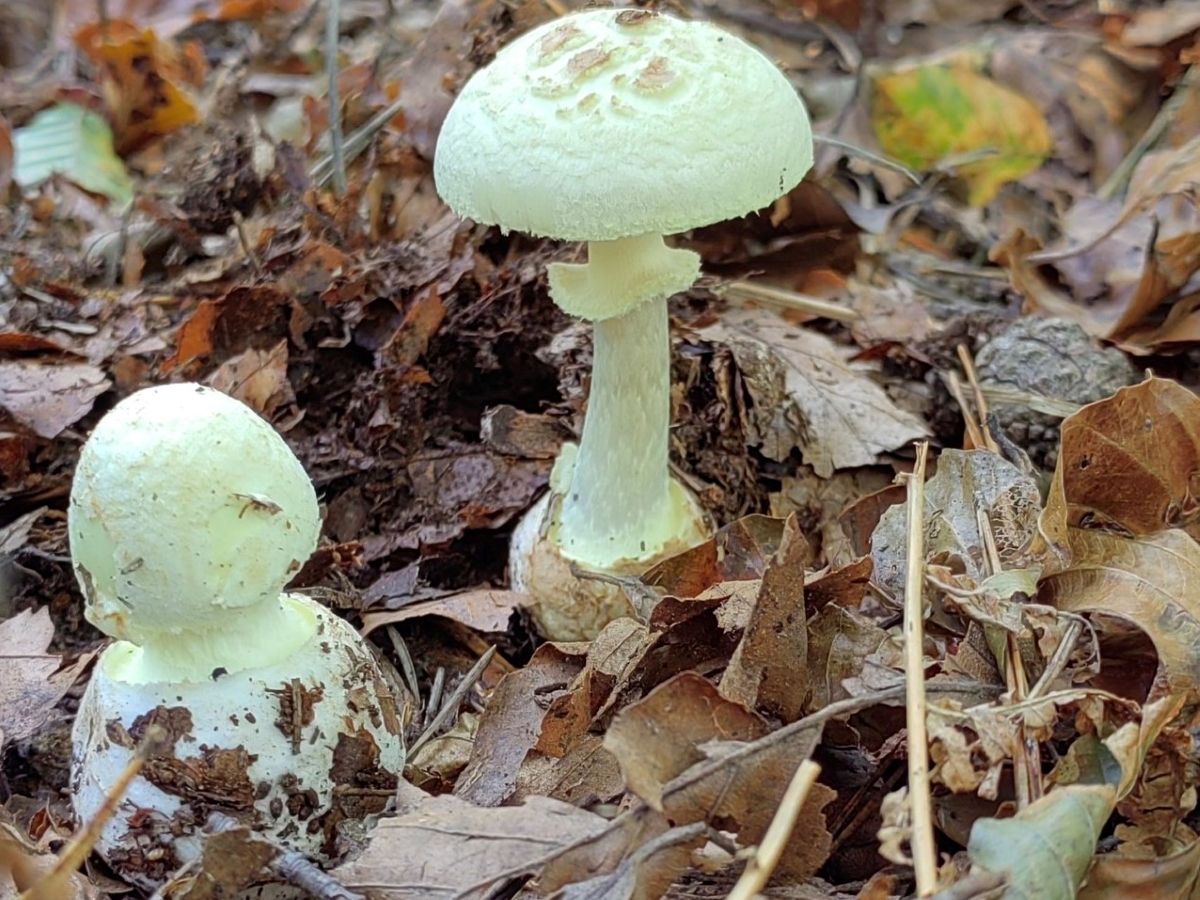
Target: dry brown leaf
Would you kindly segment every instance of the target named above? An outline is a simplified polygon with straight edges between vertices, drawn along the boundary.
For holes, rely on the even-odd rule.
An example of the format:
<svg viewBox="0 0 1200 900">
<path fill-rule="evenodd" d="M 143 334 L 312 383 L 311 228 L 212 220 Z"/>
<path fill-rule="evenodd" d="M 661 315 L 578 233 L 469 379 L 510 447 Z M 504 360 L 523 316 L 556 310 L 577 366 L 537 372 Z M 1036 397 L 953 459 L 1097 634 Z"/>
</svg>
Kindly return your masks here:
<svg viewBox="0 0 1200 900">
<path fill-rule="evenodd" d="M 564 757 L 554 757 L 541 754 L 534 750 L 527 754 L 518 773 L 516 787 L 510 799 L 516 803 L 527 797 L 537 795 L 549 797 L 579 806 L 586 806 L 598 800 L 606 802 L 616 800 L 624 792 L 624 781 L 616 758 L 605 748 L 603 736 L 589 733 L 578 738 Z"/>
<path fill-rule="evenodd" d="M 1200 644 L 1200 546 L 1185 532 L 1174 530 L 1131 538 L 1104 532 L 1072 528 L 1068 538 L 1072 562 L 1069 568 L 1043 579 L 1038 600 L 1066 611 L 1100 613 L 1115 616 L 1146 632 L 1158 652 L 1157 681 L 1165 692 L 1191 694 L 1200 689 L 1200 658 L 1195 650 Z"/>
<path fill-rule="evenodd" d="M 843 683 L 849 678 L 860 678 L 864 667 L 891 638 L 877 623 L 865 616 L 836 604 L 829 604 L 814 615 L 809 624 L 808 651 L 808 675 L 809 693 L 805 710 L 810 712 L 822 709 L 830 703 L 851 696 Z"/>
<path fill-rule="evenodd" d="M 182 900 L 221 900 L 226 897 L 237 896 L 268 876 L 267 868 L 280 854 L 279 849 L 245 826 L 215 833 L 206 837 L 198 871 L 188 871 L 180 880 L 172 879 L 166 889 L 167 895 Z"/>
<path fill-rule="evenodd" d="M 1115 854 L 1097 855 L 1077 896 L 1077 900 L 1192 900 L 1196 895 L 1197 886 L 1200 881 L 1200 842 L 1193 835 L 1191 841 L 1175 851 L 1150 858 L 1130 858 Z"/>
<path fill-rule="evenodd" d="M 422 745 L 408 760 L 405 767 L 405 778 L 411 783 L 429 792 L 443 793 L 452 790 L 457 778 L 470 761 L 481 716 L 471 712 L 463 712 L 451 728 Z"/>
<path fill-rule="evenodd" d="M 91 411 L 94 400 L 110 388 L 112 383 L 100 368 L 85 363 L 49 364 L 33 359 L 0 361 L 0 406 L 8 411 L 16 420 L 44 438 L 52 439 Z"/>
<path fill-rule="evenodd" d="M 53 715 L 55 706 L 70 688 L 91 657 L 87 655 L 61 671 L 62 659 L 57 655 L 46 652 L 54 635 L 54 625 L 46 608 L 35 611 L 26 610 L 0 623 L 0 736 L 9 741 L 18 741 L 30 737 Z"/>
<path fill-rule="evenodd" d="M 811 561 L 811 550 L 794 514 L 787 519 L 781 544 L 762 577 L 754 606 L 741 639 L 720 682 L 720 695 L 749 709 L 756 709 L 787 722 L 797 719 L 804 708 L 807 692 L 807 620 L 804 595 L 805 565 Z"/>
<path fill-rule="evenodd" d="M 802 761 L 808 759 L 820 738 L 821 725 L 802 720 L 750 743 L 714 742 L 703 748 L 709 757 L 672 780 L 663 788 L 663 808 L 669 820 L 675 823 L 705 821 L 717 827 L 736 832 L 742 845 L 757 844 L 765 834 L 787 786 Z M 836 796 L 833 790 L 821 784 L 813 785 L 777 868 L 777 874 L 801 881 L 816 872 L 827 859 L 833 840 L 827 829 L 823 809 Z"/>
<path fill-rule="evenodd" d="M 648 628 L 632 619 L 622 618 L 609 623 L 590 644 L 585 665 L 567 691 L 550 701 L 536 747 L 539 752 L 556 757 L 565 756 L 592 726 L 596 718 L 615 705 L 619 694 L 618 689 L 626 683 L 652 643 Z"/>
<path fill-rule="evenodd" d="M 482 633 L 502 633 L 507 630 L 513 615 L 518 608 L 528 602 L 528 595 L 518 592 L 484 589 L 461 592 L 430 600 L 407 604 L 399 609 L 365 613 L 361 632 L 365 635 L 382 626 L 428 616 L 436 616 L 451 619 Z"/>
<path fill-rule="evenodd" d="M 210 386 L 241 401 L 269 420 L 273 419 L 274 415 L 279 409 L 295 402 L 295 395 L 287 376 L 288 358 L 288 344 L 286 340 L 281 340 L 268 350 L 248 349 L 222 363 L 206 381 Z"/>
<path fill-rule="evenodd" d="M 1138 535 L 1193 525 L 1200 517 L 1200 398 L 1173 380 L 1151 377 L 1140 384 L 1119 390 L 1115 395 L 1084 407 L 1062 422 L 1062 440 L 1051 503 L 1065 502 L 1068 525 L 1117 529 Z"/>
<path fill-rule="evenodd" d="M 706 839 L 706 829 L 701 823 L 674 828 L 637 848 L 613 872 L 566 886 L 559 896 L 564 900 L 658 900 L 690 865 L 692 851 L 703 844 Z"/>
<path fill-rule="evenodd" d="M 783 533 L 784 518 L 756 514 L 743 517 L 723 527 L 709 540 L 660 563 L 644 574 L 641 580 L 673 597 L 682 598 L 696 597 L 721 583 L 759 578 L 765 571 L 770 559 L 778 549 Z"/>
<path fill-rule="evenodd" d="M 662 811 L 662 792 L 665 784 L 705 757 L 699 748 L 710 741 L 753 740 L 767 733 L 766 722 L 741 704 L 723 697 L 711 682 L 694 672 L 684 672 L 654 689 L 643 699 L 627 706 L 615 717 L 605 736 L 604 745 L 618 761 L 627 787 L 655 809 Z"/>
<path fill-rule="evenodd" d="M 197 45 L 181 48 L 155 34 L 152 29 L 142 28 L 121 19 L 110 19 L 104 22 L 86 25 L 77 32 L 75 39 L 79 47 L 102 72 L 101 84 L 113 122 L 117 151 L 125 153 L 198 120 L 198 109 L 190 95 L 191 89 L 203 82 L 207 67 L 203 54 Z"/>
<path fill-rule="evenodd" d="M 505 676 L 493 692 L 477 730 L 471 759 L 458 780 L 455 794 L 477 805 L 494 806 L 504 802 L 516 788 L 518 771 L 527 754 L 538 741 L 546 711 L 543 699 L 556 690 L 564 690 L 579 671 L 583 663 L 582 657 L 567 654 L 553 644 L 541 646 L 526 666 Z"/>
<path fill-rule="evenodd" d="M 837 469 L 873 465 L 881 453 L 897 449 L 928 434 L 925 424 L 897 406 L 870 376 L 868 367 L 850 362 L 853 351 L 839 347 L 826 336 L 790 323 L 768 311 L 742 307 L 723 312 L 720 322 L 700 331 L 705 339 L 730 345 L 754 400 L 753 424 L 755 441 L 769 458 L 784 461 L 798 447 L 804 459 L 823 478 Z"/>
<path fill-rule="evenodd" d="M 1167 0 L 1159 7 L 1134 9 L 1120 36 L 1121 42 L 1131 46 L 1163 46 L 1200 28 L 1200 7 L 1188 0 Z"/>
<path fill-rule="evenodd" d="M 465 899 L 486 897 L 494 880 L 534 872 L 574 843 L 605 831 L 609 823 L 598 815 L 555 800 L 533 796 L 517 807 L 478 808 L 456 797 L 445 795 L 425 799 L 417 808 L 399 816 L 382 820 L 373 832 L 368 848 L 359 858 L 333 869 L 331 875 L 340 883 L 353 890 L 367 891 L 375 898 L 412 898 L 451 895 Z"/>
<path fill-rule="evenodd" d="M 1115 338 L 1126 334 L 1200 270 L 1200 216 L 1196 209 L 1197 188 L 1200 184 L 1200 136 L 1181 147 L 1146 154 L 1134 173 L 1124 205 L 1092 200 L 1079 204 L 1066 224 L 1069 250 L 1039 253 L 1038 241 L 1019 230 L 992 249 L 990 257 L 1007 269 L 1015 289 L 1025 297 L 1027 308 L 1074 321 L 1095 337 Z M 1059 278 L 1051 279 L 1038 266 L 1052 262 Z M 1060 290 L 1055 281 L 1067 281 L 1072 292 Z"/>
</svg>

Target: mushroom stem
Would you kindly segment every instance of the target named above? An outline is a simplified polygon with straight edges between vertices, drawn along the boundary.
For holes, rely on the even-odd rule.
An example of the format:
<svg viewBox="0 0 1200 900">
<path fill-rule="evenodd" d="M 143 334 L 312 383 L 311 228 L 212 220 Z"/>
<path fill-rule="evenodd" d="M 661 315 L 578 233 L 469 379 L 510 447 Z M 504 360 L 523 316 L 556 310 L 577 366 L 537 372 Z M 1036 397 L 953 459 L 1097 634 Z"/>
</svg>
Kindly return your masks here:
<svg viewBox="0 0 1200 900">
<path fill-rule="evenodd" d="M 699 259 L 693 252 L 668 248 L 658 234 L 589 244 L 589 263 L 581 266 L 554 265 L 550 273 L 551 293 L 562 308 L 578 315 L 603 306 L 620 305 L 624 313 L 596 321 L 594 328 L 594 357 L 591 389 L 581 443 L 559 520 L 562 551 L 580 562 L 599 567 L 654 554 L 675 536 L 681 525 L 669 478 L 670 354 L 666 297 L 690 286 L 698 275 Z"/>
<path fill-rule="evenodd" d="M 122 641 L 117 643 L 106 662 L 110 676 L 134 684 L 161 682 L 184 683 L 205 682 L 249 668 L 274 665 L 286 659 L 313 636 L 318 622 L 305 604 L 285 595 L 276 600 L 268 600 L 246 607 L 227 609 L 228 621 L 220 626 L 201 631 L 160 632 L 145 637 L 140 645 Z"/>
</svg>

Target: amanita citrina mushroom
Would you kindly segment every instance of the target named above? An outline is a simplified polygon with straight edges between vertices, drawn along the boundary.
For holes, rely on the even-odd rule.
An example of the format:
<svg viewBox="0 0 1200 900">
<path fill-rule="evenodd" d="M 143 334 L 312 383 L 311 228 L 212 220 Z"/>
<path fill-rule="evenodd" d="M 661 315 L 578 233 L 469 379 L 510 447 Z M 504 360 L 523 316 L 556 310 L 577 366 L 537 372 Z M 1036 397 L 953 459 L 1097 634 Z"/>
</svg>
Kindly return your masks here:
<svg viewBox="0 0 1200 900">
<path fill-rule="evenodd" d="M 399 709 L 368 646 L 349 625 L 307 597 L 282 591 L 316 546 L 320 524 L 316 494 L 303 468 L 280 436 L 248 407 L 210 388 L 185 384 L 145 389 L 124 400 L 101 420 L 83 447 L 68 504 L 70 546 L 89 621 L 117 640 L 102 653 L 81 702 L 73 732 L 72 799 L 81 822 L 93 818 L 150 724 L 166 730 L 167 748 L 149 759 L 100 837 L 97 849 L 119 874 L 142 887 L 153 888 L 201 851 L 199 832 L 212 811 L 221 811 L 322 862 L 339 858 L 339 828 L 365 826 L 386 807 L 404 763 Z"/>
<path fill-rule="evenodd" d="M 670 378 L 667 298 L 693 285 L 701 268 L 697 253 L 665 245 L 663 236 L 742 215 L 766 206 L 796 185 L 812 165 L 811 127 L 803 103 L 777 67 L 756 48 L 712 25 L 641 10 L 597 9 L 560 18 L 522 35 L 468 81 L 449 112 L 438 140 L 434 169 L 438 192 L 458 214 L 500 228 L 588 244 L 586 264 L 552 264 L 548 270 L 551 297 L 564 311 L 595 322 L 591 391 L 580 445 L 564 447 L 551 478 L 551 493 L 529 512 L 514 534 L 509 565 L 515 588 L 532 593 L 536 621 L 547 636 L 560 639 L 592 637 L 610 619 L 632 613 L 623 591 L 611 581 L 575 577 L 571 567 L 610 574 L 640 574 L 657 561 L 706 539 L 708 528 L 696 499 L 668 472 Z"/>
</svg>

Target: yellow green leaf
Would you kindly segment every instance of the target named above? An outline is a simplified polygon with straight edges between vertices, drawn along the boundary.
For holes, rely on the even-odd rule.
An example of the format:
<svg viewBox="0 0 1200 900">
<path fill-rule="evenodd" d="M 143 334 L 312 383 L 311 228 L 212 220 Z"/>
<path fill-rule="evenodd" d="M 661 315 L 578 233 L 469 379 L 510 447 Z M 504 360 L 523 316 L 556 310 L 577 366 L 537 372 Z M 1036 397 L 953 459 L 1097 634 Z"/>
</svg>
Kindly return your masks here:
<svg viewBox="0 0 1200 900">
<path fill-rule="evenodd" d="M 969 202 L 977 206 L 988 203 L 1004 183 L 1011 182 L 1038 168 L 1052 151 L 1052 140 L 1043 113 L 1026 97 L 977 72 L 968 63 L 929 63 L 874 75 L 870 118 L 880 145 L 888 153 L 915 169 L 928 169 L 951 157 L 981 155 L 956 168 L 968 187 Z"/>
<path fill-rule="evenodd" d="M 23 187 L 33 187 L 57 172 L 87 190 L 110 197 L 120 207 L 128 206 L 133 196 L 133 184 L 123 162 L 114 152 L 112 131 L 102 117 L 77 105 L 62 102 L 37 114 L 23 127 L 15 131 L 15 161 L 14 180 Z"/>
</svg>

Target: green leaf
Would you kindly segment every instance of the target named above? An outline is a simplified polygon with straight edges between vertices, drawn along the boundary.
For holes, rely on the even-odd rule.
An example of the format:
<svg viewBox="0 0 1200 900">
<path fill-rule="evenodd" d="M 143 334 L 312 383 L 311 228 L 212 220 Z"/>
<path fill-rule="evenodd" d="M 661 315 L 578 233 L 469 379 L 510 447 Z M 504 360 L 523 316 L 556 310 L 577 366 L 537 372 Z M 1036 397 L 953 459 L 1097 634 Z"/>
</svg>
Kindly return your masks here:
<svg viewBox="0 0 1200 900">
<path fill-rule="evenodd" d="M 974 866 L 1007 876 L 1008 882 L 1002 900 L 1072 900 L 1092 863 L 1095 844 L 1115 804 L 1116 790 L 1111 785 L 1081 785 L 1077 784 L 1051 792 L 1009 819 L 983 818 L 974 823 L 968 845 L 968 852 Z"/>
<path fill-rule="evenodd" d="M 1052 152 L 1050 129 L 1040 109 L 1024 96 L 975 71 L 966 60 L 949 63 L 926 63 L 874 75 L 870 118 L 882 149 L 914 169 L 930 169 L 951 157 L 983 155 L 956 168 L 967 185 L 970 203 L 979 207 L 990 201 L 1003 184 L 1013 181 L 1038 168 Z"/>
<path fill-rule="evenodd" d="M 102 117 L 78 105 L 62 103 L 37 113 L 24 127 L 14 131 L 15 155 L 14 180 L 22 187 L 33 187 L 55 174 L 60 174 L 86 190 L 109 197 L 120 206 L 127 206 L 133 199 L 133 184 L 122 160 L 115 154 L 111 129 Z"/>
</svg>

